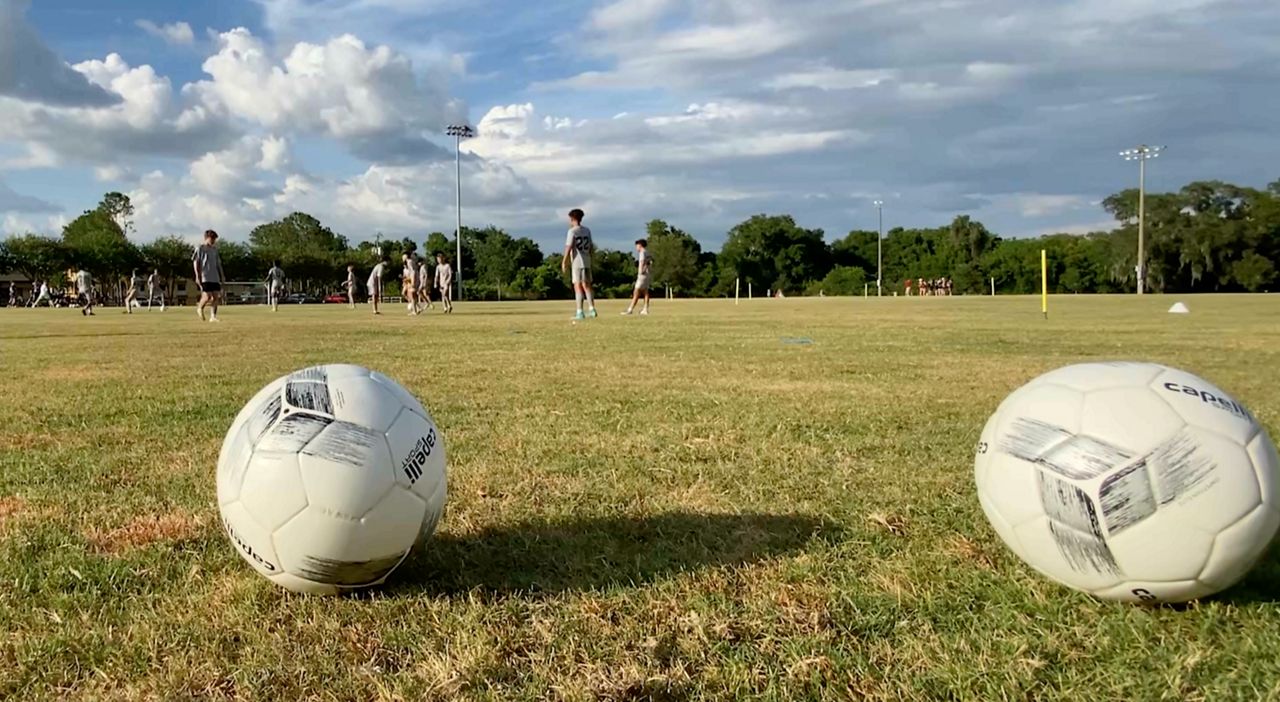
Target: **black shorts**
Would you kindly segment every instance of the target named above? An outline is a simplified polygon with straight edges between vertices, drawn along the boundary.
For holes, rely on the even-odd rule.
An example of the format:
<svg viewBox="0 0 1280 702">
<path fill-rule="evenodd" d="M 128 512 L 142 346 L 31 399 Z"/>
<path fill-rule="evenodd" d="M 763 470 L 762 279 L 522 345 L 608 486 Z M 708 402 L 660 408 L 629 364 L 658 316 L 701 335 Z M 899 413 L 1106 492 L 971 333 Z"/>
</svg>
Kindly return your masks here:
<svg viewBox="0 0 1280 702">
<path fill-rule="evenodd" d="M 217 293 L 221 291 L 221 284 L 217 282 L 203 282 L 199 285 L 203 293 Z"/>
</svg>

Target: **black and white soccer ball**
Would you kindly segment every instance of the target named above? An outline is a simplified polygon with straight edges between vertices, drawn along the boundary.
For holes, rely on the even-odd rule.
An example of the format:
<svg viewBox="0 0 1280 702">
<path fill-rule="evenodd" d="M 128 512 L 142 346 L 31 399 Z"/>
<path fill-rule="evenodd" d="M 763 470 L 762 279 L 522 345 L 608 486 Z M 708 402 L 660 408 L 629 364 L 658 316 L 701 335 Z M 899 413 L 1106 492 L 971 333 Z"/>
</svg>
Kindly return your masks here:
<svg viewBox="0 0 1280 702">
<path fill-rule="evenodd" d="M 1118 362 L 1074 365 L 1044 374 L 1011 394 L 988 421 L 977 448 L 975 477 L 982 508 L 999 537 L 1026 563 L 1053 580 L 1104 599 L 1125 601 L 1180 602 L 1211 595 L 1239 581 L 1267 550 L 1280 528 L 1280 464 L 1274 444 L 1250 412 L 1225 392 L 1190 373 L 1155 364 Z"/>
<path fill-rule="evenodd" d="M 218 461 L 217 494 L 223 527 L 238 553 L 259 573 L 292 592 L 330 594 L 380 584 L 434 531 L 443 513 L 447 494 L 444 438 L 423 405 L 396 382 L 379 373 L 353 365 L 325 365 L 301 370 L 270 383 L 245 405 L 227 432 Z"/>
</svg>

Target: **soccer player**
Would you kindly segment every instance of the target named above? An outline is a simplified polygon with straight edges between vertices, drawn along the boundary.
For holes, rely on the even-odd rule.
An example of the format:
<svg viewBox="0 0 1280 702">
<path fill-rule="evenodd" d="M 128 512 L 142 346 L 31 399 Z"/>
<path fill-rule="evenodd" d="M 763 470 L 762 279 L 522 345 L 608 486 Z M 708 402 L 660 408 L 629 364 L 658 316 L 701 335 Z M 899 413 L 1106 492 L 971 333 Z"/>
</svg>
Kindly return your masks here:
<svg viewBox="0 0 1280 702">
<path fill-rule="evenodd" d="M 421 260 L 418 270 L 418 302 L 420 307 L 425 307 L 425 309 L 433 309 L 431 290 L 431 286 L 426 281 L 430 280 L 429 257 L 424 256 Z"/>
<path fill-rule="evenodd" d="M 15 282 L 11 281 L 9 287 L 9 292 L 7 306 L 10 307 L 17 307 L 17 295 L 16 291 Z"/>
<path fill-rule="evenodd" d="M 218 323 L 217 312 L 219 306 L 223 282 L 225 278 L 217 246 L 218 233 L 208 229 L 204 234 L 204 243 L 197 248 L 193 256 L 194 277 L 201 287 L 201 294 L 197 309 L 198 316 L 205 321 L 204 311 L 206 306 L 212 306 L 212 314 L 208 321 Z"/>
<path fill-rule="evenodd" d="M 125 309 L 124 313 L 128 314 L 132 314 L 132 307 L 137 298 L 141 284 L 141 280 L 135 268 L 131 274 L 129 281 L 129 285 L 124 298 Z"/>
<path fill-rule="evenodd" d="M 355 291 L 356 285 L 354 269 L 355 269 L 354 265 L 347 265 L 347 278 L 345 283 L 349 304 L 349 309 L 355 309 Z"/>
<path fill-rule="evenodd" d="M 402 298 L 405 302 L 408 313 L 412 315 L 416 291 L 413 286 L 413 279 L 416 272 L 411 267 L 410 258 L 410 254 L 404 253 L 402 256 Z"/>
<path fill-rule="evenodd" d="M 444 313 L 449 314 L 453 311 L 452 300 L 452 283 L 453 273 L 451 265 L 442 252 L 437 252 L 435 256 L 437 261 L 435 272 L 435 286 L 440 292 L 440 296 Z"/>
<path fill-rule="evenodd" d="M 284 290 L 285 276 L 283 271 L 279 266 L 278 261 L 273 261 L 264 283 L 267 291 L 267 300 L 269 305 L 273 311 L 278 311 L 278 307 L 280 296 Z"/>
<path fill-rule="evenodd" d="M 50 293 L 47 281 L 41 281 L 39 285 L 38 292 L 31 304 L 32 309 L 39 307 L 42 302 L 47 303 L 49 307 L 53 307 L 54 305 L 52 297 Z"/>
<path fill-rule="evenodd" d="M 581 224 L 585 214 L 581 209 L 575 208 L 569 212 L 570 229 L 568 230 L 562 262 L 562 273 L 568 269 L 572 260 L 572 280 L 574 287 L 577 310 L 574 319 L 576 321 L 589 317 L 594 318 L 597 314 L 594 304 L 591 269 L 591 259 L 594 248 L 590 230 Z M 585 315 L 583 307 L 584 297 L 589 308 Z"/>
<path fill-rule="evenodd" d="M 411 252 L 405 255 L 405 264 L 404 273 L 406 280 L 406 296 L 408 303 L 408 314 L 415 317 L 421 313 L 421 306 L 419 301 L 420 293 L 424 289 L 425 282 L 421 277 L 421 270 L 416 252 Z"/>
<path fill-rule="evenodd" d="M 632 314 L 637 303 L 643 294 L 644 305 L 639 314 L 644 315 L 649 315 L 651 273 L 652 257 L 647 250 L 647 239 L 640 239 L 635 242 L 637 265 L 637 278 L 632 299 L 626 311 L 622 313 L 624 316 Z"/>
<path fill-rule="evenodd" d="M 89 316 L 93 316 L 92 276 L 85 269 L 81 268 L 74 274 L 75 288 L 80 300 L 82 315 Z"/>
<path fill-rule="evenodd" d="M 165 308 L 165 301 L 163 287 L 158 269 L 154 269 L 147 279 L 148 303 L 148 312 L 152 309 L 154 299 L 158 295 L 161 303 L 159 311 L 164 312 Z"/>
<path fill-rule="evenodd" d="M 383 281 L 387 264 L 387 258 L 383 255 L 379 262 L 375 265 L 367 282 L 367 288 L 369 295 L 369 300 L 373 310 L 373 314 L 380 315 L 380 306 L 382 294 Z"/>
</svg>

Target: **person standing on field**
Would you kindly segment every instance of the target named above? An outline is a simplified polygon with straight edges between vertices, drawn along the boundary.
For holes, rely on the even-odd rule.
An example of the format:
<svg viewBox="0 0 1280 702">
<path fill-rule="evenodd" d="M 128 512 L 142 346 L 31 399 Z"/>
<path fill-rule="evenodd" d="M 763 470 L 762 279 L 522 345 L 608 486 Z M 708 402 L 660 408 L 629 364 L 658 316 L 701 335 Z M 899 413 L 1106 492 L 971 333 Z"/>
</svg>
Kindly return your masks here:
<svg viewBox="0 0 1280 702">
<path fill-rule="evenodd" d="M 577 309 L 574 320 L 578 321 L 588 317 L 595 318 L 597 314 L 594 304 L 591 265 L 594 248 L 591 231 L 581 224 L 585 214 L 582 210 L 574 208 L 569 214 L 570 229 L 568 230 L 562 262 L 562 273 L 568 270 L 572 261 L 572 278 Z M 588 309 L 584 316 L 584 297 L 587 304 Z"/>
<path fill-rule="evenodd" d="M 93 308 L 92 281 L 91 275 L 84 269 L 80 268 L 74 275 L 75 288 L 78 295 L 81 306 L 82 315 L 89 316 L 94 316 Z"/>
<path fill-rule="evenodd" d="M 141 280 L 136 269 L 132 271 L 129 281 L 129 286 L 124 298 L 125 314 L 132 314 L 132 307 L 137 298 L 141 284 Z"/>
<path fill-rule="evenodd" d="M 453 272 L 450 264 L 443 253 L 437 251 L 436 256 L 437 265 L 435 271 L 435 286 L 440 292 L 440 297 L 444 314 L 449 314 L 453 311 L 452 300 L 452 286 Z"/>
<path fill-rule="evenodd" d="M 405 266 L 404 273 L 407 279 L 406 288 L 408 303 L 408 314 L 415 317 L 421 313 L 420 294 L 426 282 L 421 278 L 421 271 L 416 252 L 411 252 L 405 256 Z"/>
<path fill-rule="evenodd" d="M 7 306 L 10 307 L 17 307 L 17 296 L 15 283 L 11 281 L 9 287 L 9 292 Z"/>
<path fill-rule="evenodd" d="M 418 267 L 418 279 L 419 283 L 418 292 L 418 300 L 420 308 L 433 309 L 431 290 L 431 286 L 426 282 L 430 280 L 429 257 L 424 255 Z"/>
<path fill-rule="evenodd" d="M 345 284 L 349 305 L 349 309 L 355 309 L 355 295 L 356 283 L 354 269 L 354 265 L 347 265 L 347 276 Z"/>
<path fill-rule="evenodd" d="M 267 291 L 267 301 L 273 312 L 278 310 L 279 301 L 284 289 L 285 279 L 285 275 L 283 271 L 279 266 L 278 261 L 273 261 L 272 266 L 269 270 L 264 284 Z"/>
<path fill-rule="evenodd" d="M 164 313 L 165 307 L 165 301 L 163 289 L 158 269 L 154 269 L 147 279 L 148 303 L 147 311 L 150 311 L 155 298 L 158 294 L 161 302 L 160 311 Z"/>
<path fill-rule="evenodd" d="M 50 308 L 54 306 L 53 300 L 49 290 L 48 283 L 47 281 L 41 281 L 39 285 L 39 291 L 32 302 L 30 307 L 35 308 L 39 307 L 42 302 L 47 304 Z"/>
<path fill-rule="evenodd" d="M 218 323 L 217 312 L 222 292 L 222 286 L 225 278 L 217 247 L 218 234 L 212 230 L 207 230 L 204 234 L 204 243 L 197 248 L 193 256 L 195 279 L 200 284 L 201 294 L 197 309 L 200 320 L 205 321 L 204 311 L 206 306 L 212 306 L 212 314 L 208 321 Z"/>
<path fill-rule="evenodd" d="M 380 306 L 382 294 L 383 281 L 387 265 L 387 258 L 383 255 L 379 262 L 375 265 L 367 282 L 367 288 L 370 302 L 374 315 L 381 315 Z"/>
<path fill-rule="evenodd" d="M 647 239 L 639 239 L 635 243 L 637 262 L 637 278 L 632 299 L 627 309 L 622 314 L 626 316 L 633 314 L 634 309 L 642 295 L 644 299 L 644 305 L 640 312 L 641 315 L 649 315 L 651 276 L 652 257 L 647 250 Z"/>
</svg>

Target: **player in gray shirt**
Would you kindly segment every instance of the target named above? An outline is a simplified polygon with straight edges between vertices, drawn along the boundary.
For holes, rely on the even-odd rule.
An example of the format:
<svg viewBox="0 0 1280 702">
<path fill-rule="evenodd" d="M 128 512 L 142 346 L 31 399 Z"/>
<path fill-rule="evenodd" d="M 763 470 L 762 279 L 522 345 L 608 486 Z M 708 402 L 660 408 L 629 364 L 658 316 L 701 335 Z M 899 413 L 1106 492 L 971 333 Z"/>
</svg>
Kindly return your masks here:
<svg viewBox="0 0 1280 702">
<path fill-rule="evenodd" d="M 278 311 L 279 300 L 284 291 L 285 275 L 277 261 L 273 261 L 264 283 L 267 293 L 267 300 L 269 305 L 273 311 Z"/>
<path fill-rule="evenodd" d="M 649 315 L 652 257 L 647 250 L 647 239 L 640 239 L 635 242 L 637 265 L 637 278 L 632 299 L 626 311 L 621 314 L 625 316 L 632 315 L 635 307 L 643 295 L 644 305 L 639 314 L 644 315 Z"/>
<path fill-rule="evenodd" d="M 562 263 L 562 274 L 572 264 L 572 278 L 577 309 L 574 320 L 578 321 L 588 317 L 595 318 L 597 314 L 594 304 L 592 281 L 591 261 L 594 248 L 591 231 L 581 223 L 585 215 L 583 211 L 575 208 L 568 213 L 570 228 L 567 235 Z M 584 297 L 589 309 L 584 316 Z"/>
<path fill-rule="evenodd" d="M 222 285 L 225 278 L 217 247 L 218 234 L 212 230 L 207 230 L 204 234 L 204 243 L 195 250 L 193 257 L 195 279 L 201 287 L 201 295 L 197 310 L 199 317 L 205 321 L 204 310 L 206 306 L 212 306 L 212 314 L 208 321 L 218 322 L 217 312 L 222 292 Z"/>
</svg>

